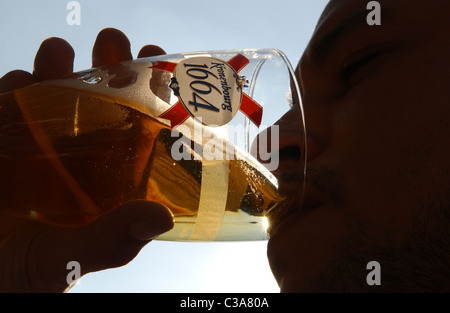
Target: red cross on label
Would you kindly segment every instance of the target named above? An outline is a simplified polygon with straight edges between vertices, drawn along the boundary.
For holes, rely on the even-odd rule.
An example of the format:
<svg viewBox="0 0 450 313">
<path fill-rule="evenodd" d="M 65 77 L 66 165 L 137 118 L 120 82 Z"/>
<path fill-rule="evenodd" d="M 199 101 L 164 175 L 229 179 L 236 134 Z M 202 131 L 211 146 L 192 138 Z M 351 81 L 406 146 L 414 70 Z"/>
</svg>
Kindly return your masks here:
<svg viewBox="0 0 450 313">
<path fill-rule="evenodd" d="M 178 63 L 159 61 L 149 68 L 166 71 L 173 74 L 171 87 L 178 99 L 174 105 L 158 117 L 169 120 L 173 129 L 184 122 L 190 116 L 199 119 L 206 125 L 225 125 L 234 117 L 238 110 L 245 114 L 256 126 L 260 126 L 262 118 L 263 108 L 254 100 L 242 91 L 239 72 L 251 62 L 244 55 L 238 54 L 227 62 L 211 57 L 194 57 L 185 59 Z"/>
</svg>

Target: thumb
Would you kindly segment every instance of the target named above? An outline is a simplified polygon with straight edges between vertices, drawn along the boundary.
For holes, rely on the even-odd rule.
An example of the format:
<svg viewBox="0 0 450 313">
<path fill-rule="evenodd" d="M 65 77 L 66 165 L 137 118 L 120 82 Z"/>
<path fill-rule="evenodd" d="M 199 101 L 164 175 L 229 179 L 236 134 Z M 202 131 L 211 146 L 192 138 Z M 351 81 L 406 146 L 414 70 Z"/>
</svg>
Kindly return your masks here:
<svg viewBox="0 0 450 313">
<path fill-rule="evenodd" d="M 124 265 L 131 261 L 149 241 L 173 228 L 173 215 L 169 209 L 162 204 L 140 200 L 127 203 L 117 208 L 103 216 L 93 223 L 77 230 L 71 235 L 82 268 L 85 273 Z"/>
</svg>

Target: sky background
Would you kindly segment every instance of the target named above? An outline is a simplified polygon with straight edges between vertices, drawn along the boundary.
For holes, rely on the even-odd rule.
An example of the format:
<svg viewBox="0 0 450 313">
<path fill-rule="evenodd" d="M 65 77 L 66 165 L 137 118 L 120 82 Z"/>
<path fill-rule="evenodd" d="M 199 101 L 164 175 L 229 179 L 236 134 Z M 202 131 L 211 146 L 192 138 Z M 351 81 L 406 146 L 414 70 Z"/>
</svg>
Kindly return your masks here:
<svg viewBox="0 0 450 313">
<path fill-rule="evenodd" d="M 97 34 L 102 28 L 113 27 L 122 30 L 130 40 L 134 58 L 142 46 L 149 44 L 160 45 L 167 53 L 240 48 L 277 48 L 283 51 L 295 67 L 328 0 L 119 0 L 80 0 L 80 25 L 68 25 L 66 16 L 72 11 L 65 8 L 70 0 L 0 0 L 0 77 L 13 69 L 33 70 L 34 56 L 42 41 L 49 37 L 61 37 L 68 41 L 75 50 L 74 70 L 79 71 L 91 67 L 91 52 Z M 153 241 L 145 247 L 133 261 L 124 267 L 88 274 L 69 292 L 226 292 L 279 292 L 278 287 L 270 271 L 266 256 L 267 242 L 195 243 Z"/>
</svg>

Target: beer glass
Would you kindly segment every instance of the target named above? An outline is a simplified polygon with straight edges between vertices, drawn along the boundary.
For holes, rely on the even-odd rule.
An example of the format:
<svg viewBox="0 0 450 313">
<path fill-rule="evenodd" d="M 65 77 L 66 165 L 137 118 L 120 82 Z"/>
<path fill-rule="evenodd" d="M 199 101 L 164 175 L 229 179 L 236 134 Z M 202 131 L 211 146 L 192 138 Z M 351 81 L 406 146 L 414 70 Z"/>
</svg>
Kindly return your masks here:
<svg viewBox="0 0 450 313">
<path fill-rule="evenodd" d="M 132 60 L 110 67 L 93 68 L 64 79 L 44 81 L 1 96 L 0 119 L 0 208 L 3 212 L 67 227 L 79 227 L 92 222 L 106 212 L 129 201 L 140 199 L 159 202 L 167 206 L 174 214 L 175 228 L 157 239 L 163 240 L 204 241 L 267 240 L 268 214 L 279 209 L 289 195 L 281 191 L 276 175 L 280 162 L 279 155 L 283 116 L 294 115 L 290 128 L 301 141 L 298 165 L 303 172 L 306 146 L 303 117 L 298 88 L 292 68 L 284 53 L 275 49 L 246 49 L 173 54 Z M 298 181 L 295 188 L 297 196 L 302 193 L 303 182 Z"/>
</svg>

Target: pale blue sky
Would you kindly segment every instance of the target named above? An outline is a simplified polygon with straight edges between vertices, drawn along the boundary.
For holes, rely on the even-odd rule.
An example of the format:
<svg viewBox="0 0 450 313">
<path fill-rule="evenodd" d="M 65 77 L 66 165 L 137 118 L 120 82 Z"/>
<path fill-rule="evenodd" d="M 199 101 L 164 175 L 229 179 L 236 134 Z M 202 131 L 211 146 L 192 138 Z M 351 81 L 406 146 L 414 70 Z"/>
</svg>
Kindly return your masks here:
<svg viewBox="0 0 450 313">
<path fill-rule="evenodd" d="M 34 56 L 41 42 L 48 37 L 60 37 L 66 39 L 74 48 L 76 55 L 74 70 L 79 71 L 90 67 L 92 46 L 99 31 L 106 27 L 114 27 L 122 30 L 130 39 L 134 57 L 144 44 L 158 44 L 169 53 L 236 48 L 277 48 L 284 51 L 295 67 L 311 35 L 320 14 L 328 0 L 129 0 L 79 0 L 81 7 L 81 25 L 68 26 L 66 19 L 68 12 L 66 6 L 69 0 L 0 0 L 0 77 L 10 70 L 19 69 L 32 71 Z M 204 243 L 180 243 L 155 241 L 146 246 L 134 261 L 123 267 L 90 274 L 81 279 L 81 284 L 73 288 L 71 292 L 278 292 L 278 287 L 271 274 L 266 257 L 266 242 Z"/>
</svg>

